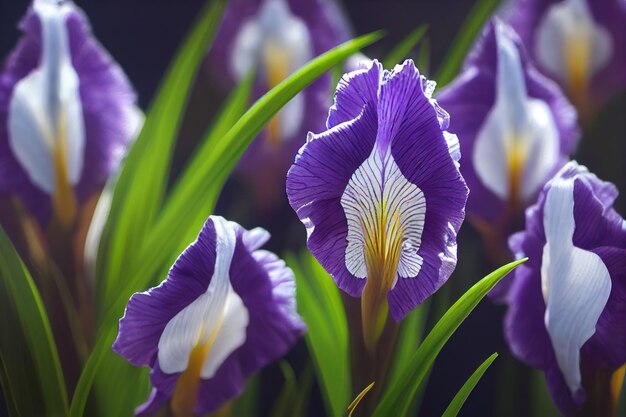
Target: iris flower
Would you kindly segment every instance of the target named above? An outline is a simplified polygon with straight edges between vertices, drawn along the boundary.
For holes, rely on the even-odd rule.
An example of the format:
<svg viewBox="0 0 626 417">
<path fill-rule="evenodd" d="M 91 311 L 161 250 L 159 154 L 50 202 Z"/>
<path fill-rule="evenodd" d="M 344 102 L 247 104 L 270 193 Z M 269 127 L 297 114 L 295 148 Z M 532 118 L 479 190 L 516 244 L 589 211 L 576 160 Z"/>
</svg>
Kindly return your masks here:
<svg viewBox="0 0 626 417">
<path fill-rule="evenodd" d="M 626 223 L 612 207 L 618 193 L 614 185 L 600 180 L 583 166 L 571 161 L 543 188 L 537 203 L 526 211 L 526 230 L 513 235 L 509 244 L 517 257 L 529 257 L 528 261 L 515 271 L 509 297 L 509 308 L 505 321 L 505 332 L 508 343 L 514 355 L 527 364 L 545 371 L 549 388 L 555 402 L 563 413 L 569 413 L 585 402 L 585 389 L 594 385 L 594 373 L 603 370 L 613 371 L 626 363 Z"/>
<path fill-rule="evenodd" d="M 506 238 L 522 221 L 523 209 L 535 201 L 536 196 L 547 180 L 567 162 L 569 154 L 573 152 L 578 136 L 576 113 L 556 84 L 540 74 L 530 63 L 516 34 L 502 22 L 494 19 L 488 26 L 466 62 L 461 75 L 437 96 L 438 102 L 454 116 L 449 129 L 460 137 L 461 150 L 467 161 L 460 167 L 471 191 L 467 207 L 469 219 L 483 232 L 493 253 L 499 247 L 506 247 Z M 499 264 L 507 259 L 497 259 Z"/>
<path fill-rule="evenodd" d="M 71 1 L 35 0 L 20 25 L 23 36 L 7 59 L 0 73 L 0 188 L 3 192 L 17 195 L 43 225 L 53 216 L 68 228 L 72 225 L 81 203 L 98 191 L 120 160 L 141 123 L 140 113 L 135 105 L 135 94 L 123 72 L 93 37 L 87 19 L 81 10 Z"/>
<path fill-rule="evenodd" d="M 361 296 L 365 344 L 370 348 L 376 343 L 389 309 L 394 320 L 398 321 L 435 291 L 448 279 L 456 265 L 456 236 L 464 217 L 464 208 L 468 191 L 458 168 L 460 154 L 456 136 L 447 133 L 448 115 L 431 97 L 435 83 L 424 78 L 410 60 L 387 72 L 376 59 L 367 67 L 344 75 L 337 88 L 334 105 L 330 109 L 325 132 L 318 134 L 310 133 L 287 176 L 287 191 L 290 203 L 307 229 L 309 249 L 342 290 L 355 297 Z"/>
<path fill-rule="evenodd" d="M 224 402 L 242 392 L 246 378 L 270 362 L 284 355 L 304 332 L 305 327 L 296 311 L 294 278 L 291 270 L 273 253 L 259 249 L 269 238 L 269 233 L 259 228 L 247 231 L 237 224 L 218 216 L 210 216 L 197 239 L 180 255 L 162 284 L 145 292 L 133 294 L 119 323 L 119 334 L 113 346 L 113 350 L 136 366 L 151 366 L 152 393 L 147 401 L 135 411 L 139 415 L 151 414 L 169 401 L 175 416 L 202 415 L 215 411 Z"/>
<path fill-rule="evenodd" d="M 626 51 L 623 46 L 626 41 L 626 32 L 623 25 L 626 20 L 626 2 L 619 0 L 519 0 L 511 3 L 510 9 L 504 11 L 503 15 L 518 32 L 541 70 L 547 75 L 559 82 L 583 114 L 589 110 L 588 106 L 600 104 L 618 91 L 626 88 Z"/>
<path fill-rule="evenodd" d="M 213 61 L 221 63 L 218 75 L 226 75 L 229 81 L 242 81 L 252 69 L 257 72 L 253 95 L 255 99 L 261 96 L 314 57 L 349 39 L 347 24 L 335 0 L 232 0 L 229 5 L 217 36 L 213 53 Z M 250 147 L 239 165 L 239 172 L 252 184 L 257 203 L 270 207 L 284 195 L 284 177 L 296 153 L 309 130 L 318 131 L 323 128 L 323 120 L 330 104 L 331 74 L 326 73 L 284 106 Z"/>
</svg>

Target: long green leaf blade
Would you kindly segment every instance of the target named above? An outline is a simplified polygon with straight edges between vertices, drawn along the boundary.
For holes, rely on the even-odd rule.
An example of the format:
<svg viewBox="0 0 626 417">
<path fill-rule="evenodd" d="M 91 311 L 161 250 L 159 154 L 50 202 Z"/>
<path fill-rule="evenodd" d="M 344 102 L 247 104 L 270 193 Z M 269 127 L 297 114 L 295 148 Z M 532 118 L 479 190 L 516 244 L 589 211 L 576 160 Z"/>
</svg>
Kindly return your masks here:
<svg viewBox="0 0 626 417">
<path fill-rule="evenodd" d="M 501 0 L 479 0 L 474 6 L 468 15 L 452 43 L 434 80 L 436 80 L 439 87 L 443 87 L 451 81 L 459 71 L 464 60 L 471 46 L 487 20 L 491 17 Z"/>
<path fill-rule="evenodd" d="M 2 383 L 8 405 L 14 415 L 25 416 L 45 415 L 50 416 L 64 416 L 68 415 L 67 393 L 57 350 L 48 317 L 38 291 L 29 273 L 3 229 L 0 227 L 0 315 L 2 322 L 0 329 L 0 355 Z"/>
<path fill-rule="evenodd" d="M 131 271 L 128 263 L 136 258 L 146 233 L 158 212 L 166 186 L 172 152 L 180 123 L 181 123 L 190 89 L 201 61 L 209 48 L 218 27 L 226 0 L 211 0 L 178 53 L 147 115 L 143 128 L 124 163 L 114 190 L 109 217 L 104 230 L 99 248 L 98 260 L 97 293 L 100 297 L 98 305 L 101 313 L 119 293 L 118 288 Z"/>
<path fill-rule="evenodd" d="M 310 254 L 304 253 L 298 261 L 292 254 L 286 257 L 288 265 L 293 269 L 296 277 L 298 308 L 307 325 L 308 329 L 305 339 L 315 365 L 317 376 L 325 403 L 328 416 L 340 417 L 344 414 L 351 399 L 349 340 L 347 320 L 338 289 L 331 278 Z"/>
<path fill-rule="evenodd" d="M 494 353 L 481 364 L 459 390 L 442 415 L 442 417 L 456 417 L 458 413 L 471 393 L 486 371 L 497 357 L 498 353 Z"/>
<path fill-rule="evenodd" d="M 401 375 L 389 386 L 373 415 L 375 417 L 382 417 L 391 415 L 404 416 L 425 375 L 431 367 L 440 351 L 455 331 L 490 290 L 508 273 L 527 259 L 523 259 L 508 264 L 496 270 L 471 287 L 444 315 L 435 326 L 415 353 Z"/>
</svg>

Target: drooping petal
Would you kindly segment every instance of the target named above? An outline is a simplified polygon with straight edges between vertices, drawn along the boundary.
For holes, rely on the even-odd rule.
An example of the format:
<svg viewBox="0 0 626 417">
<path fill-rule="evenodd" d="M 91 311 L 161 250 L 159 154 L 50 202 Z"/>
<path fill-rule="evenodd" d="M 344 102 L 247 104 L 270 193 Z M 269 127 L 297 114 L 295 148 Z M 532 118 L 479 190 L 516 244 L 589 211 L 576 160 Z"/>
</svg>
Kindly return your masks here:
<svg viewBox="0 0 626 417">
<path fill-rule="evenodd" d="M 526 230 L 511 238 L 511 248 L 518 257 L 529 256 L 529 261 L 515 271 L 507 300 L 509 308 L 505 322 L 505 334 L 513 354 L 530 365 L 544 370 L 553 399 L 563 413 L 572 412 L 586 400 L 585 391 L 579 387 L 591 386 L 596 370 L 617 369 L 626 361 L 625 307 L 626 289 L 626 265 L 623 261 L 626 251 L 626 222 L 611 208 L 617 195 L 614 185 L 602 181 L 574 162 L 570 162 L 543 189 L 536 204 L 528 209 L 526 215 Z"/>
<path fill-rule="evenodd" d="M 294 275 L 274 254 L 257 249 L 269 236 L 263 229 L 245 230 L 235 223 L 227 221 L 220 217 L 212 216 L 207 221 L 197 239 L 178 259 L 164 282 L 158 287 L 132 297 L 120 322 L 120 330 L 113 349 L 134 364 L 152 366 L 151 378 L 154 388 L 149 400 L 135 411 L 140 415 L 150 415 L 170 400 L 173 409 L 202 415 L 214 411 L 227 400 L 241 393 L 246 379 L 253 373 L 285 353 L 303 333 L 304 325 L 296 311 Z"/>
<path fill-rule="evenodd" d="M 547 194 L 544 210 L 544 226 L 546 241 L 543 251 L 541 275 L 543 296 L 546 301 L 545 323 L 555 350 L 558 364 L 573 395 L 581 389 L 580 350 L 585 342 L 594 335 L 597 322 L 608 300 L 611 289 L 611 278 L 608 270 L 599 256 L 592 252 L 575 247 L 573 243 L 574 225 L 574 182 L 570 180 L 554 180 Z"/>
</svg>

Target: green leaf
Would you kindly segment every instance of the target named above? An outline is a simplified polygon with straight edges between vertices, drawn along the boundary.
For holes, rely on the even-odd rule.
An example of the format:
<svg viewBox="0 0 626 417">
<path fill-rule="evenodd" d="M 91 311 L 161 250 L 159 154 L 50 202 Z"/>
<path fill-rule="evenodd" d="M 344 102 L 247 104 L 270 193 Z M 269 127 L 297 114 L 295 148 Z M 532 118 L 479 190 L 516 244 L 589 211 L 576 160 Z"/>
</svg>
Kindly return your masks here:
<svg viewBox="0 0 626 417">
<path fill-rule="evenodd" d="M 64 416 L 68 415 L 67 393 L 57 350 L 48 318 L 38 291 L 29 273 L 3 229 L 0 227 L 0 315 L 2 322 L 0 329 L 0 371 L 5 398 L 12 416 Z"/>
<path fill-rule="evenodd" d="M 425 375 L 431 367 L 440 351 L 455 331 L 490 290 L 508 273 L 527 259 L 523 259 L 508 264 L 496 270 L 481 280 L 472 287 L 446 312 L 413 355 L 400 376 L 389 385 L 373 415 L 375 417 L 380 417 L 392 415 L 404 416 L 411 403 L 412 399 L 419 388 Z"/>
<path fill-rule="evenodd" d="M 94 379 L 95 380 L 97 371 L 104 360 L 107 354 L 111 354 L 111 347 L 115 339 L 116 332 L 116 328 L 112 327 L 105 333 L 100 335 L 82 371 L 73 395 L 70 407 L 70 417 L 82 417 L 84 413 L 85 408 Z"/>
<path fill-rule="evenodd" d="M 428 29 L 428 25 L 422 24 L 414 30 L 392 49 L 384 60 L 384 68 L 392 68 L 397 64 L 401 63 L 411 52 L 420 41 Z"/>
<path fill-rule="evenodd" d="M 438 86 L 442 87 L 452 81 L 459 71 L 464 60 L 474 41 L 477 37 L 484 25 L 491 16 L 499 4 L 501 0 L 478 0 L 468 15 L 448 50 L 448 52 L 441 65 L 437 74 L 434 78 L 437 82 Z"/>
<path fill-rule="evenodd" d="M 441 417 L 456 417 L 458 413 L 473 390 L 476 385 L 493 362 L 498 357 L 498 353 L 494 353 L 481 364 L 474 372 L 457 393 Z"/>
<path fill-rule="evenodd" d="M 327 416 L 342 417 L 350 401 L 352 389 L 350 373 L 350 355 L 348 325 L 339 290 L 332 279 L 308 252 L 304 252 L 299 259 L 290 254 L 286 256 L 287 263 L 293 269 L 296 279 L 298 309 L 307 325 L 308 329 L 305 339 L 311 355 L 313 359 L 318 380 L 327 411 Z"/>
<path fill-rule="evenodd" d="M 182 120 L 190 89 L 202 59 L 209 48 L 219 24 L 226 0 L 211 0 L 201 14 L 198 21 L 180 49 L 152 104 L 138 138 L 132 147 L 124 163 L 115 187 L 108 219 L 104 229 L 99 247 L 97 266 L 96 294 L 100 297 L 97 304 L 101 314 L 119 294 L 120 283 L 124 283 L 133 271 L 128 267 L 131 260 L 136 259 L 143 241 L 158 212 L 166 187 L 171 157 L 180 124 Z"/>
<path fill-rule="evenodd" d="M 379 39 L 383 33 L 377 32 L 348 41 L 315 58 L 264 95 L 224 134 L 215 143 L 201 165 L 202 170 L 193 174 L 194 182 L 193 186 L 182 183 L 180 193 L 174 203 L 176 207 L 185 207 L 185 212 L 181 213 L 169 208 L 169 202 L 166 202 L 166 209 L 153 226 L 152 233 L 144 241 L 150 243 L 141 252 L 141 256 L 135 256 L 135 262 L 124 275 L 126 282 L 117 301 L 111 304 L 109 318 L 116 320 L 131 294 L 136 291 L 144 289 L 157 278 L 164 278 L 157 272 L 166 271 L 169 265 L 163 265 L 165 258 L 152 262 L 143 257 L 155 252 L 164 253 L 168 251 L 159 245 L 168 245 L 171 252 L 167 259 L 172 260 L 196 235 L 202 223 L 212 211 L 223 185 L 237 162 L 249 144 L 269 120 L 291 99 L 317 78 L 355 52 Z M 171 236 L 187 236 L 179 242 Z M 167 226 L 162 226 L 160 222 L 165 222 Z M 182 230 L 184 234 L 178 234 Z"/>
</svg>

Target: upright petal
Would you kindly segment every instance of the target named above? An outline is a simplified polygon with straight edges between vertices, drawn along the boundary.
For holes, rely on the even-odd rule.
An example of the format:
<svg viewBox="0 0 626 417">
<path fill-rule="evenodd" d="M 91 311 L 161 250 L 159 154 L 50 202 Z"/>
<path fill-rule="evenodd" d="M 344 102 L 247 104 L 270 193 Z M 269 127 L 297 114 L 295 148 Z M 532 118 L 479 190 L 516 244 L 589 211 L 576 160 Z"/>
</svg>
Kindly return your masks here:
<svg viewBox="0 0 626 417">
<path fill-rule="evenodd" d="M 509 308 L 505 322 L 505 335 L 514 354 L 526 363 L 544 370 L 554 401 L 565 414 L 582 405 L 586 397 L 583 387 L 593 386 L 593 374 L 599 369 L 617 370 L 626 360 L 626 337 L 624 330 L 626 323 L 626 309 L 623 304 L 626 293 L 626 266 L 623 261 L 626 250 L 626 222 L 611 208 L 616 196 L 615 186 L 602 181 L 574 162 L 570 162 L 543 189 L 536 204 L 527 210 L 527 229 L 510 240 L 517 257 L 528 256 L 530 261 L 516 272 L 508 298 Z"/>
<path fill-rule="evenodd" d="M 309 249 L 336 281 L 340 288 L 354 296 L 362 295 L 363 316 L 386 314 L 387 303 L 394 319 L 398 321 L 444 283 L 456 265 L 456 235 L 463 218 L 467 189 L 458 169 L 458 148 L 456 138 L 444 131 L 448 116 L 430 96 L 435 85 L 421 76 L 410 60 L 390 71 L 382 71 L 379 62 L 374 61 L 370 66 L 345 75 L 340 83 L 328 120 L 329 129 L 321 135 L 311 135 L 288 174 L 287 189 L 291 204 L 307 228 Z"/>
<path fill-rule="evenodd" d="M 137 132 L 141 122 L 141 114 L 135 106 L 135 95 L 126 78 L 120 69 L 93 38 L 85 16 L 71 1 L 35 0 L 20 26 L 25 35 L 8 58 L 0 77 L 0 168 L 1 172 L 0 189 L 18 195 L 43 224 L 47 222 L 53 209 L 63 223 L 70 223 L 77 206 L 95 193 L 104 183 L 111 171 L 115 169 L 127 146 Z"/>
<path fill-rule="evenodd" d="M 349 29 L 343 14 L 335 0 L 315 0 L 303 2 L 296 0 L 233 0 L 227 9 L 212 52 L 215 71 L 219 79 L 225 79 L 227 85 L 243 79 L 252 68 L 256 71 L 254 98 L 255 100 L 314 57 L 349 39 Z M 318 132 L 324 129 L 324 120 L 331 97 L 331 74 L 327 73 L 320 77 L 302 92 L 293 98 L 268 124 L 245 153 L 238 166 L 238 171 L 250 186 L 257 208 L 270 211 L 277 206 L 284 195 L 284 178 L 293 158 L 303 143 L 309 131 Z"/>
<path fill-rule="evenodd" d="M 516 34 L 500 21 L 495 20 L 490 23 L 468 59 L 461 75 L 437 97 L 441 105 L 457 116 L 452 119 L 450 130 L 460 136 L 461 152 L 469 159 L 460 169 L 468 181 L 471 192 L 468 203 L 468 212 L 472 218 L 487 222 L 492 222 L 505 214 L 512 204 L 523 208 L 531 203 L 547 179 L 566 162 L 568 156 L 573 150 L 578 135 L 574 110 L 553 83 L 537 73 L 528 60 Z"/>
</svg>

